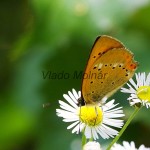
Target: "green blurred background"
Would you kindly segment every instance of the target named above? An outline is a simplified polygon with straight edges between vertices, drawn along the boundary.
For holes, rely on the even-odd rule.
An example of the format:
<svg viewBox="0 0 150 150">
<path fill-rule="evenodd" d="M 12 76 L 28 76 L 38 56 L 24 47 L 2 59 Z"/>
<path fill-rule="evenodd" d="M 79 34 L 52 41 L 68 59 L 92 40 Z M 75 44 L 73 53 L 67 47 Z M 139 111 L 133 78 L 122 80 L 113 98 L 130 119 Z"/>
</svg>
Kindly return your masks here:
<svg viewBox="0 0 150 150">
<path fill-rule="evenodd" d="M 80 149 L 81 136 L 73 134 L 65 128 L 69 125 L 56 116 L 55 109 L 59 107 L 58 100 L 63 99 L 62 95 L 73 88 L 80 91 L 81 85 L 81 80 L 77 79 L 73 79 L 63 80 L 43 78 L 43 72 L 51 71 L 58 73 L 63 71 L 69 73 L 76 71 L 83 71 L 94 40 L 99 35 L 106 34 L 117 38 L 124 43 L 126 47 L 130 49 L 135 54 L 135 58 L 140 65 L 137 71 L 148 72 L 150 71 L 149 63 L 150 55 L 150 4 L 149 0 L 63 0 L 29 0 L 1 0 L 0 5 L 0 89 L 0 150 L 75 150 Z M 149 110 L 143 109 L 133 121 L 120 140 L 135 141 L 137 146 L 144 144 L 150 147 L 150 125 Z M 133 110 L 129 105 L 126 99 L 128 95 L 118 92 L 113 96 L 124 108 L 126 115 L 125 120 Z M 111 141 L 99 139 L 104 147 Z M 42 105 L 50 103 L 49 107 L 43 108 Z"/>
</svg>

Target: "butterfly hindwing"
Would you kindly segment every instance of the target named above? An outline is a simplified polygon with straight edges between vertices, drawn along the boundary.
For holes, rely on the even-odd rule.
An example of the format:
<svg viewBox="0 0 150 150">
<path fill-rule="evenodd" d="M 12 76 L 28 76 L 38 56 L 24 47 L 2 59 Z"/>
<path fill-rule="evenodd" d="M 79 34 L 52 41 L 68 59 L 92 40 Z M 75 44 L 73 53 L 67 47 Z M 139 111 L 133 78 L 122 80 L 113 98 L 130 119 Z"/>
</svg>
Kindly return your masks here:
<svg viewBox="0 0 150 150">
<path fill-rule="evenodd" d="M 102 103 L 101 102 L 102 98 L 111 96 L 111 95 L 130 79 L 133 75 L 135 71 L 137 64 L 134 60 L 133 58 L 133 54 L 128 50 L 120 43 L 120 46 L 118 41 L 112 38 L 105 36 L 100 38 L 102 38 L 101 40 L 99 37 L 95 43 L 86 67 L 85 73 L 88 74 L 88 78 L 84 78 L 82 84 L 82 96 L 86 104 Z M 96 56 L 96 59 L 93 59 L 94 56 Z M 101 53 L 101 55 L 97 54 Z"/>
</svg>

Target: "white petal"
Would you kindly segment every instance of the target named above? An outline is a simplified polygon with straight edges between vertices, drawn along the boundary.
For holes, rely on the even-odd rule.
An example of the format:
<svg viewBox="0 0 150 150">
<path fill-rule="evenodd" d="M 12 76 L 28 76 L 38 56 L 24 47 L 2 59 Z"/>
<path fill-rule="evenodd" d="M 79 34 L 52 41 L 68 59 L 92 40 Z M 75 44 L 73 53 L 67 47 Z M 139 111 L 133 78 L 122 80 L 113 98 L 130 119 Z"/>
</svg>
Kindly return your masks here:
<svg viewBox="0 0 150 150">
<path fill-rule="evenodd" d="M 106 111 L 118 105 L 118 104 L 113 105 L 115 104 L 113 104 L 115 100 L 114 99 L 110 101 L 109 102 L 102 106 L 103 111 Z"/>
<path fill-rule="evenodd" d="M 143 74 L 142 72 L 139 76 L 139 86 L 143 86 L 144 85 L 143 80 Z"/>
<path fill-rule="evenodd" d="M 135 147 L 135 143 L 132 141 L 131 143 L 124 141 L 123 140 L 123 145 L 117 144 L 115 143 L 111 149 L 111 150 L 150 150 L 150 148 L 147 148 L 143 145 L 140 146 L 139 149 L 138 149 Z"/>
<path fill-rule="evenodd" d="M 131 85 L 127 83 L 128 86 L 131 91 L 135 93 L 136 91 Z"/>
<path fill-rule="evenodd" d="M 84 135 L 85 133 L 86 138 L 88 138 L 88 139 L 92 137 L 91 132 L 91 128 L 87 125 L 85 128 Z"/>
<path fill-rule="evenodd" d="M 75 108 L 64 102 L 60 100 L 59 101 L 60 107 L 65 110 L 72 112 L 76 112 L 77 110 L 77 108 Z"/>
<path fill-rule="evenodd" d="M 80 121 L 77 121 L 73 123 L 66 128 L 69 129 L 70 129 L 77 125 L 79 122 Z"/>
<path fill-rule="evenodd" d="M 145 84 L 146 86 L 150 86 L 150 72 L 147 76 L 147 78 Z"/>
<path fill-rule="evenodd" d="M 85 123 L 81 123 L 80 121 L 80 133 L 85 127 Z"/>
<path fill-rule="evenodd" d="M 75 104 L 79 103 L 78 102 L 75 96 L 73 96 L 75 95 L 71 93 L 73 92 L 68 91 L 68 94 Z"/>
<path fill-rule="evenodd" d="M 118 131 L 107 126 L 103 124 L 102 125 L 103 129 L 104 128 L 105 133 L 109 135 L 111 137 L 115 137 L 113 136 L 118 134 Z"/>
<path fill-rule="evenodd" d="M 80 97 L 78 93 L 77 93 L 75 89 L 72 89 L 72 92 L 73 94 L 76 99 L 77 101 L 79 97 Z"/>
<path fill-rule="evenodd" d="M 123 120 L 109 119 L 105 119 L 105 121 L 103 121 L 103 123 L 113 127 L 121 128 L 122 127 L 124 123 L 123 124 Z"/>
<path fill-rule="evenodd" d="M 83 150 L 102 150 L 99 143 L 94 141 L 89 141 L 89 142 L 85 144 Z"/>
<path fill-rule="evenodd" d="M 110 137 L 103 131 L 105 130 L 101 129 L 103 127 L 99 126 L 101 127 L 97 127 L 96 130 L 100 135 L 103 139 L 108 139 Z"/>
<path fill-rule="evenodd" d="M 125 148 L 127 150 L 129 149 L 136 150 L 134 142 L 130 142 L 132 143 L 130 145 L 129 143 L 125 141 L 124 140 L 123 145 Z"/>
<path fill-rule="evenodd" d="M 121 90 L 120 91 L 124 93 L 135 93 L 135 89 L 133 92 L 131 89 L 121 88 Z"/>
<path fill-rule="evenodd" d="M 138 87 L 137 85 L 132 78 L 128 81 L 131 83 L 136 90 Z"/>
<path fill-rule="evenodd" d="M 68 102 L 70 104 L 75 108 L 79 107 L 75 104 L 77 103 L 73 103 L 75 102 L 66 94 L 63 94 L 63 96 Z"/>
<path fill-rule="evenodd" d="M 80 125 L 78 124 L 72 131 L 72 133 L 77 133 L 77 135 L 80 131 Z"/>
<path fill-rule="evenodd" d="M 94 137 L 94 140 L 98 139 L 98 136 L 95 128 L 93 128 L 95 127 L 91 128 L 92 134 L 93 139 Z"/>
<path fill-rule="evenodd" d="M 56 113 L 60 116 L 61 116 L 65 118 L 69 118 L 78 117 L 79 119 L 79 116 L 74 113 L 70 112 L 60 109 L 56 109 Z"/>
<path fill-rule="evenodd" d="M 81 96 L 81 91 L 78 91 L 79 99 Z"/>
<path fill-rule="evenodd" d="M 123 112 L 122 107 L 117 107 L 119 108 L 116 108 L 105 111 L 107 113 L 113 113 L 111 112 L 115 113 L 118 113 L 118 111 Z"/>
<path fill-rule="evenodd" d="M 80 119 L 76 118 L 66 118 L 62 120 L 65 122 L 71 122 L 78 121 Z"/>
</svg>

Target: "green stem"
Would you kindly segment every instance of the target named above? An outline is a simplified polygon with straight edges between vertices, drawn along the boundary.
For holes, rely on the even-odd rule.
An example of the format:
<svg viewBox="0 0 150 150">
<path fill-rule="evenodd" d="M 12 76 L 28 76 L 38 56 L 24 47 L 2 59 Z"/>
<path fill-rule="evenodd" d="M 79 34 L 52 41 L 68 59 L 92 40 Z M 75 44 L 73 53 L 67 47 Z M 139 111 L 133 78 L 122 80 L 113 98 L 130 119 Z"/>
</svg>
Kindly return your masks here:
<svg viewBox="0 0 150 150">
<path fill-rule="evenodd" d="M 140 107 L 135 107 L 135 110 L 134 111 L 127 121 L 123 127 L 120 131 L 119 133 L 110 144 L 107 149 L 107 150 L 111 150 L 110 149 L 114 144 L 115 143 L 117 142 L 124 132 L 133 119 L 140 109 L 142 107 L 138 108 Z"/>
<path fill-rule="evenodd" d="M 83 146 L 86 144 L 87 140 L 86 142 L 86 135 L 85 137 L 84 132 L 82 132 L 82 148 L 83 150 Z"/>
<path fill-rule="evenodd" d="M 84 133 L 85 129 L 84 130 L 82 133 L 82 148 L 83 150 L 83 146 L 87 143 L 87 141 L 86 137 Z M 93 137 L 92 136 L 89 140 L 89 141 L 93 141 Z"/>
</svg>

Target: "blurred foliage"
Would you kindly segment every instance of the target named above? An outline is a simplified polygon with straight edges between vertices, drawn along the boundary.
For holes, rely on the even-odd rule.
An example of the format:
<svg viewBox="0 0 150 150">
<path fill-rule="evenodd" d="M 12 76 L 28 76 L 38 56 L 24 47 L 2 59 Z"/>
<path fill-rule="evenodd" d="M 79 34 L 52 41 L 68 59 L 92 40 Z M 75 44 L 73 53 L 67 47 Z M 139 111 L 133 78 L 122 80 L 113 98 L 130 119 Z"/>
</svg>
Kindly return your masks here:
<svg viewBox="0 0 150 150">
<path fill-rule="evenodd" d="M 53 1 L 47 0 L 24 0 L 20 1 L 16 0 L 1 0 L 0 3 L 0 85 L 1 92 L 0 97 L 0 150 L 49 150 L 47 149 L 75 150 L 74 147 L 80 146 L 80 136 L 71 134 L 66 128 L 67 124 L 62 122 L 60 118 L 56 117 L 55 109 L 58 108 L 58 99 L 62 99 L 62 95 L 73 88 L 80 91 L 81 85 L 81 80 L 69 79 L 51 80 L 53 79 L 43 78 L 43 72 L 49 71 L 58 73 L 63 72 L 72 74 L 75 71 L 83 71 L 94 40 L 99 35 L 106 34 L 117 38 L 121 41 L 135 54 L 135 58 L 140 65 L 137 71 L 142 71 L 149 72 L 150 42 L 149 44 L 150 34 L 150 4 L 148 0 L 118 0 L 114 1 L 106 0 L 57 0 Z M 149 140 L 150 138 L 150 122 L 147 108 L 143 109 L 129 127 L 120 140 L 136 141 L 137 145 L 144 144 L 150 146 Z M 126 119 L 134 109 L 128 107 L 126 99 L 127 95 L 118 92 L 113 96 L 121 105 L 125 105 Z M 50 107 L 43 108 L 42 104 L 50 103 Z M 110 141 L 99 140 L 106 146 Z"/>
</svg>

